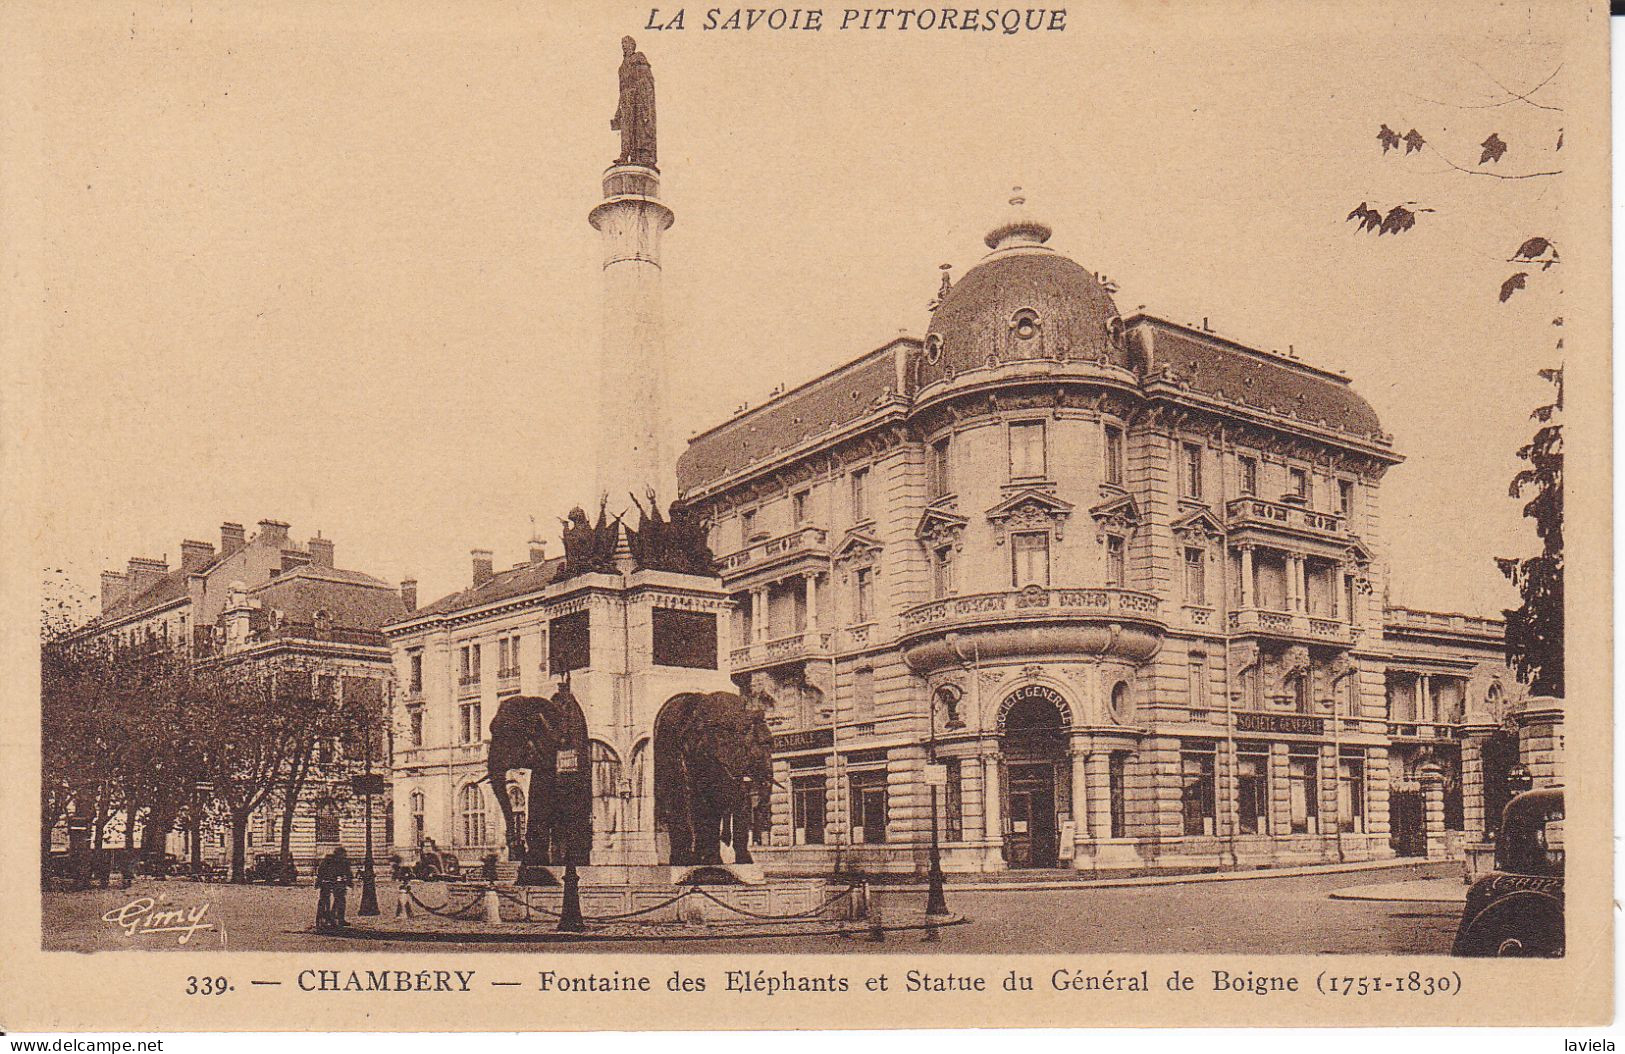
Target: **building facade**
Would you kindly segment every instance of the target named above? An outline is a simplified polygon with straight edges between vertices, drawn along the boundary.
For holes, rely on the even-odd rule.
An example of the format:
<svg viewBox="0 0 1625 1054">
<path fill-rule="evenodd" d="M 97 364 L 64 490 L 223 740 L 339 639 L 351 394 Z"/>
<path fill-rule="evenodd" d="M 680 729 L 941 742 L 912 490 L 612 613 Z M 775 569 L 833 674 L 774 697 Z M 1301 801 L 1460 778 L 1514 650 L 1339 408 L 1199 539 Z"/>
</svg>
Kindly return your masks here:
<svg viewBox="0 0 1625 1054">
<path fill-rule="evenodd" d="M 309 691 L 335 705 L 365 704 L 369 711 L 387 715 L 392 672 L 388 642 L 380 628 L 405 610 L 396 589 L 374 577 L 335 565 L 335 541 L 317 535 L 301 545 L 291 538 L 289 524 L 267 518 L 252 535 L 236 522 L 221 525 L 219 546 L 193 539 L 180 542 L 181 566 L 171 569 L 166 559 L 130 558 L 125 571 L 101 574 L 101 613 L 76 635 L 85 642 L 103 641 L 124 652 L 163 646 L 199 663 L 249 664 L 282 677 L 310 678 Z M 381 724 L 367 742 L 334 740 L 315 744 L 291 823 L 275 793 L 251 818 L 244 835 L 249 863 L 257 853 L 281 852 L 285 840 L 296 863 L 305 868 L 340 844 L 358 860 L 366 847 L 365 806 L 348 792 L 348 778 L 367 766 L 388 773 L 389 729 Z M 166 835 L 166 850 L 180 857 L 221 865 L 230 859 L 230 833 L 221 823 L 202 823 Z M 388 845 L 388 796 L 374 803 L 373 834 L 375 849 Z M 123 844 L 127 836 L 125 815 L 111 815 L 102 836 L 105 845 Z M 65 824 L 53 841 L 66 845 Z"/>
<path fill-rule="evenodd" d="M 765 866 L 783 871 L 920 870 L 935 825 L 947 870 L 1244 867 L 1455 853 L 1484 822 L 1482 751 L 1466 739 L 1509 724 L 1521 694 L 1502 659 L 1499 622 L 1389 608 L 1380 495 L 1385 472 L 1402 461 L 1370 406 L 1341 375 L 1150 315 L 1120 316 L 1107 283 L 1048 246 L 1049 227 L 1021 215 L 987 235 L 988 256 L 939 295 L 922 340 L 901 338 L 695 437 L 677 465 L 683 498 L 712 524 L 712 548 L 735 609 L 727 651 L 735 684 L 762 704 L 775 734 L 775 787 L 759 833 Z"/>
</svg>

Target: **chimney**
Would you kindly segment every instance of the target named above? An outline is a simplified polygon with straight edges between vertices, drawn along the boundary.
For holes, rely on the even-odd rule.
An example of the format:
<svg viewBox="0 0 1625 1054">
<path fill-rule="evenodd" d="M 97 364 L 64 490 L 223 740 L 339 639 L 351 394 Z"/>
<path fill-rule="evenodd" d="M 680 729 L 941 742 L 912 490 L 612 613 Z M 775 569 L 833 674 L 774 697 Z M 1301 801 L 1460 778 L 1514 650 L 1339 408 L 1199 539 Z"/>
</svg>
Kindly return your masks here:
<svg viewBox="0 0 1625 1054">
<path fill-rule="evenodd" d="M 545 541 L 533 538 L 529 544 L 529 562 L 532 564 L 539 564 L 546 561 L 545 545 Z"/>
<path fill-rule="evenodd" d="M 220 550 L 222 555 L 228 555 L 244 547 L 245 541 L 245 530 L 243 524 L 231 522 L 226 522 L 221 525 L 220 531 L 221 541 Z"/>
<path fill-rule="evenodd" d="M 260 540 L 262 544 L 282 546 L 288 541 L 289 523 L 272 519 L 262 519 L 258 524 L 260 531 Z"/>
<path fill-rule="evenodd" d="M 418 584 L 416 578 L 404 578 L 400 584 L 400 593 L 403 604 L 408 613 L 416 611 L 418 605 L 417 588 Z"/>
<path fill-rule="evenodd" d="M 183 540 L 180 545 L 181 555 L 181 570 L 188 572 L 194 572 L 200 570 L 213 559 L 215 551 L 213 545 L 207 542 L 194 540 Z"/>
<path fill-rule="evenodd" d="M 308 541 L 307 545 L 312 565 L 331 568 L 335 566 L 334 544 L 332 540 L 322 538 L 319 534 Z"/>
<path fill-rule="evenodd" d="M 124 573 L 105 571 L 101 573 L 101 609 L 104 613 L 124 596 L 127 590 L 127 577 Z"/>
<path fill-rule="evenodd" d="M 490 550 L 477 549 L 471 550 L 472 568 L 472 584 L 476 588 L 488 582 L 493 576 L 493 554 Z"/>
<path fill-rule="evenodd" d="M 132 557 L 127 561 L 127 574 L 129 586 L 129 595 L 135 596 L 149 588 L 168 571 L 167 560 Z"/>
</svg>

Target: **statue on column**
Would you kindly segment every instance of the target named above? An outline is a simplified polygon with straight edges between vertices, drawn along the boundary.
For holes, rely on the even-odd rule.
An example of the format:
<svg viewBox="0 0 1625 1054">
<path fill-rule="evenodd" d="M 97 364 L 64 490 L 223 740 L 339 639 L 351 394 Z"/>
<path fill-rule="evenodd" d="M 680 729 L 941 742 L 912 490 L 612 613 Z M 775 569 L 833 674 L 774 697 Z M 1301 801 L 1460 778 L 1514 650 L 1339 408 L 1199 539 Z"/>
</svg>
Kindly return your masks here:
<svg viewBox="0 0 1625 1054">
<path fill-rule="evenodd" d="M 621 134 L 621 151 L 616 163 L 656 167 L 656 116 L 654 83 L 649 62 L 643 53 L 637 51 L 634 39 L 629 36 L 622 38 L 623 61 L 619 69 L 619 106 L 611 122 L 611 129 Z"/>
</svg>

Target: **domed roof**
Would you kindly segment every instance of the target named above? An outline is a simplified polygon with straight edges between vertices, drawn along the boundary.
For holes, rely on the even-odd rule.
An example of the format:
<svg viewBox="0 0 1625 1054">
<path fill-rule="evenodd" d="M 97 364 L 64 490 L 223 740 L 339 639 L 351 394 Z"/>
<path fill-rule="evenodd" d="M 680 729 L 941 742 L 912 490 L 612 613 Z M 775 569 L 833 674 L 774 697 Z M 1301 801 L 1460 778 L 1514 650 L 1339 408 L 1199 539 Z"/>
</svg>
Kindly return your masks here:
<svg viewBox="0 0 1625 1054">
<path fill-rule="evenodd" d="M 1093 360 L 1130 368 L 1130 360 L 1121 335 L 1121 320 L 1109 291 L 1093 272 L 1044 245 L 1050 234 L 1048 226 L 1020 217 L 988 234 L 987 242 L 995 249 L 942 294 L 929 323 L 917 376 L 920 387 L 967 370 L 1022 360 Z"/>
</svg>

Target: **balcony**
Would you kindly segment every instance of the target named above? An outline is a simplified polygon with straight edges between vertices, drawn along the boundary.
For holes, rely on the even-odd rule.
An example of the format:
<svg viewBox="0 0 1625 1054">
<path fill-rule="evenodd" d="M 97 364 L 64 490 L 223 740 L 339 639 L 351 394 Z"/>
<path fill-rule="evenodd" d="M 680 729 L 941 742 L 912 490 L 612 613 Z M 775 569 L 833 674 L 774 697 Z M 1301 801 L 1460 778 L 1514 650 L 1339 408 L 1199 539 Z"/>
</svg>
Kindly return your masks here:
<svg viewBox="0 0 1625 1054">
<path fill-rule="evenodd" d="M 480 674 L 461 674 L 458 679 L 458 694 L 464 696 L 478 695 L 481 689 L 481 681 Z"/>
<path fill-rule="evenodd" d="M 1313 642 L 1347 645 L 1353 644 L 1354 632 L 1348 623 L 1330 618 L 1296 612 L 1285 612 L 1254 608 L 1229 612 L 1227 629 L 1234 633 L 1289 638 Z"/>
<path fill-rule="evenodd" d="M 1347 528 L 1342 515 L 1320 512 L 1298 505 L 1255 498 L 1241 498 L 1226 503 L 1228 526 L 1234 529 L 1253 527 L 1326 538 L 1347 538 Z"/>
<path fill-rule="evenodd" d="M 752 542 L 736 552 L 720 557 L 717 565 L 725 578 L 735 578 L 802 557 L 821 557 L 828 560 L 828 533 L 823 527 L 803 526 L 779 536 Z"/>
<path fill-rule="evenodd" d="M 729 653 L 732 672 L 743 672 L 806 659 L 828 658 L 831 653 L 833 634 L 827 631 L 806 631 L 763 643 L 736 647 Z"/>
<path fill-rule="evenodd" d="M 901 638 L 906 658 L 918 673 L 966 662 L 972 654 L 983 660 L 1077 652 L 1113 655 L 1140 662 L 1156 653 L 1165 627 L 1159 598 L 1149 593 L 1117 588 L 1051 588 L 1029 586 L 1022 589 L 941 599 L 906 610 L 901 617 Z"/>
</svg>

